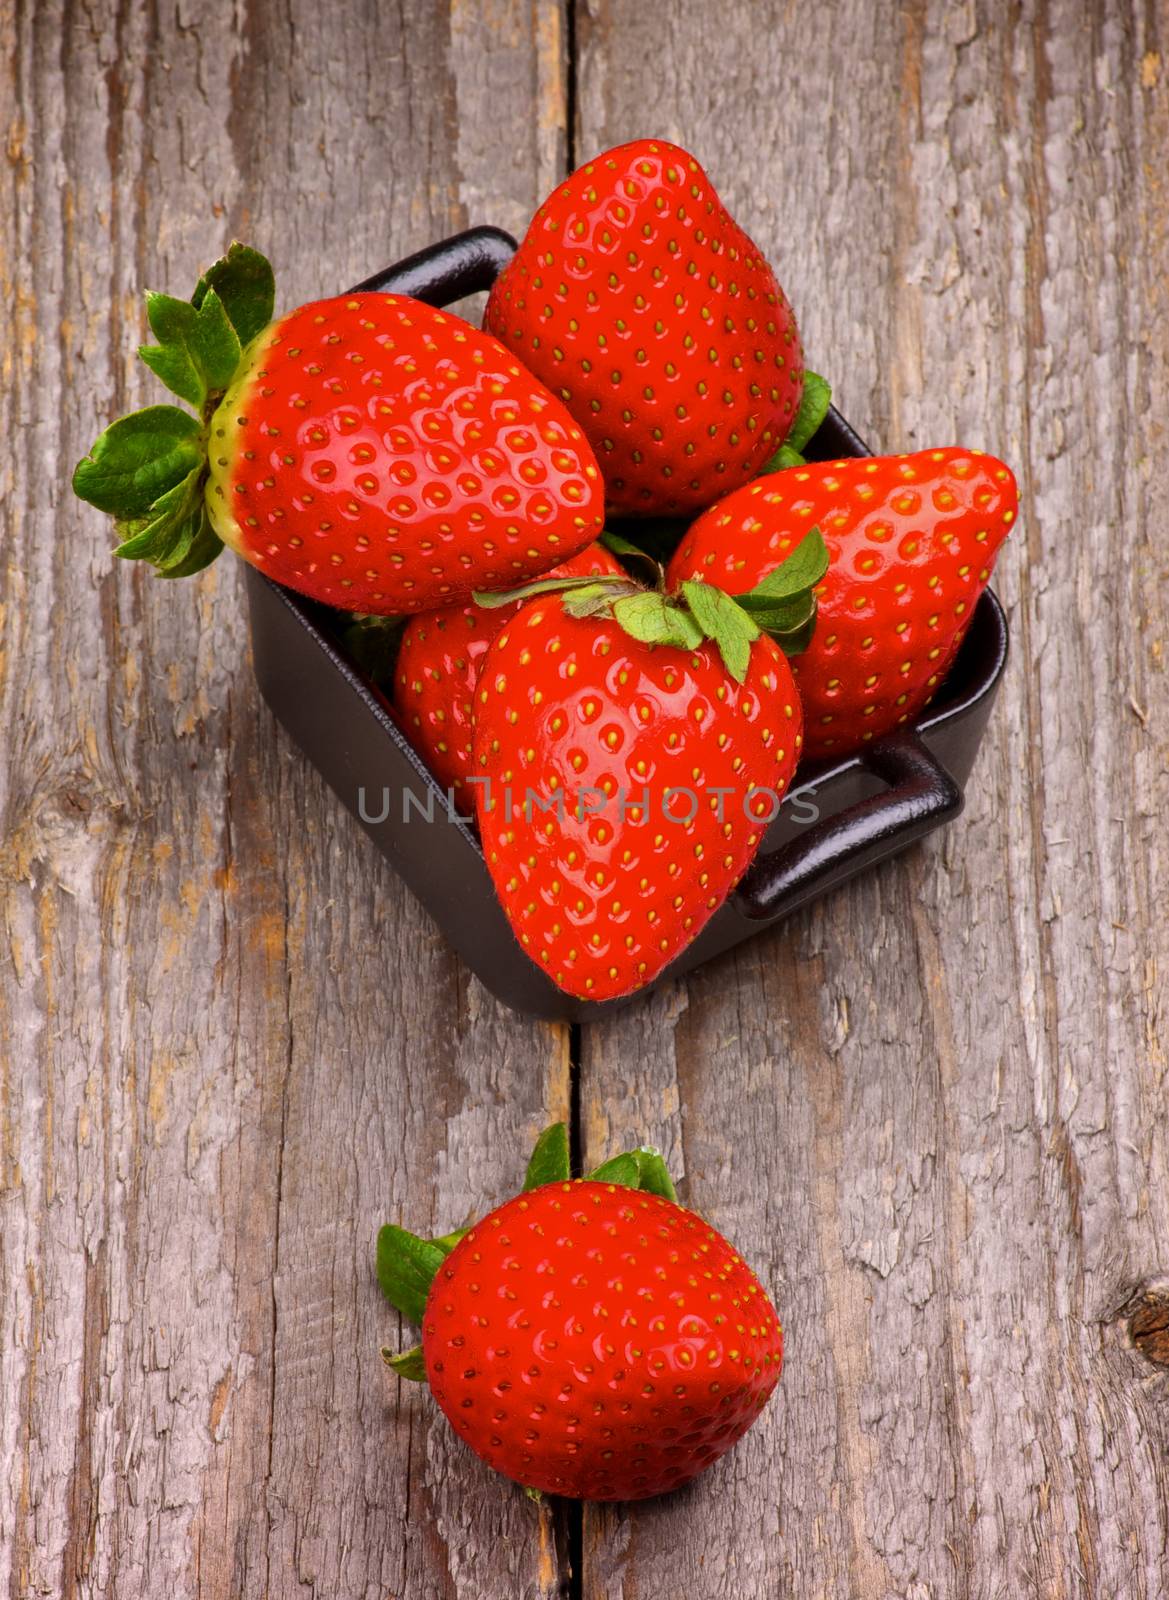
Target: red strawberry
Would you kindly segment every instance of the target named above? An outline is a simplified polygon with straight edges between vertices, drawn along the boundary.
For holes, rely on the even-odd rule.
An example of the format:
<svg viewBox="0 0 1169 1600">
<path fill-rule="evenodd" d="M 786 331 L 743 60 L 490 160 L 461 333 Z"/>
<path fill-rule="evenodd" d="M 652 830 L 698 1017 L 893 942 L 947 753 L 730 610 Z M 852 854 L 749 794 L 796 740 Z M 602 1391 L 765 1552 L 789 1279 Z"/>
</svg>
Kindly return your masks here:
<svg viewBox="0 0 1169 1600">
<path fill-rule="evenodd" d="M 463 1233 L 430 1242 L 388 1225 L 378 1237 L 378 1270 L 383 1289 L 395 1307 L 422 1326 L 422 1346 L 386 1361 L 403 1376 L 424 1379 L 456 1432 L 491 1467 L 533 1490 L 592 1500 L 632 1500 L 665 1492 L 691 1480 L 729 1449 L 755 1421 L 781 1376 L 783 1332 L 768 1295 L 725 1238 L 677 1202 L 662 1158 L 646 1149 L 613 1159 L 586 1180 L 569 1181 L 566 1130 L 558 1124 L 540 1139 L 523 1192 Z"/>
<path fill-rule="evenodd" d="M 794 316 L 772 270 L 754 243 L 728 215 L 705 172 L 687 151 L 661 140 L 639 140 L 610 151 L 576 171 L 540 206 L 517 253 L 491 290 L 484 321 L 563 400 L 597 451 L 611 509 L 630 514 L 693 512 L 753 477 L 784 439 L 799 409 L 803 377 L 802 353 Z"/>
<path fill-rule="evenodd" d="M 413 617 L 403 630 L 394 675 L 394 703 L 414 745 L 442 786 L 453 792 L 455 807 L 466 816 L 474 812 L 474 792 L 463 781 L 472 770 L 473 694 L 481 662 L 491 642 L 522 603 L 489 609 L 472 602 L 463 607 L 438 609 Z M 551 578 L 606 575 L 621 578 L 624 574 L 620 564 L 597 542 L 546 575 Z"/>
<path fill-rule="evenodd" d="M 151 325 L 160 343 L 141 352 L 153 370 L 199 414 L 159 405 L 118 421 L 100 437 L 73 477 L 77 494 L 118 518 L 122 556 L 148 559 L 168 577 L 198 571 L 226 544 L 272 578 L 329 605 L 378 615 L 411 612 L 466 599 L 474 588 L 507 585 L 548 569 L 593 541 L 602 526 L 601 481 L 592 451 L 568 413 L 498 342 L 452 315 L 399 295 L 358 293 L 312 303 L 271 322 L 272 276 L 264 257 L 235 245 L 200 284 L 191 304 L 155 294 L 147 299 Z"/>
<path fill-rule="evenodd" d="M 599 1001 L 622 996 L 652 981 L 692 940 L 730 893 L 750 861 L 796 767 L 801 743 L 801 711 L 783 652 L 733 602 L 705 583 L 688 584 L 677 602 L 628 584 L 586 587 L 567 594 L 545 594 L 524 606 L 493 642 L 480 670 L 474 744 L 478 821 L 486 861 L 512 928 L 525 949 L 567 993 Z"/>
<path fill-rule="evenodd" d="M 1017 511 L 1017 488 L 1011 469 L 992 456 L 954 447 L 889 457 L 849 459 L 792 468 L 762 478 L 713 507 L 690 527 L 668 568 L 668 586 L 698 576 L 735 594 L 756 588 L 814 524 L 820 528 L 831 559 L 818 591 L 818 617 L 812 642 L 793 664 L 805 718 L 804 759 L 848 755 L 866 742 L 915 717 L 929 701 L 949 669 Z"/>
</svg>

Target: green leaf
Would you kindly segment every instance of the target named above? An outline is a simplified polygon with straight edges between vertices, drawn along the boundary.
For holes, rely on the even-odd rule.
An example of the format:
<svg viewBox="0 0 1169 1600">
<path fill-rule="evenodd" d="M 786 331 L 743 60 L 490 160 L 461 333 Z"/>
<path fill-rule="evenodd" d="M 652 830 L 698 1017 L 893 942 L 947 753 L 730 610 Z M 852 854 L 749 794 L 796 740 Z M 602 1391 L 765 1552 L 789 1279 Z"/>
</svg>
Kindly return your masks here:
<svg viewBox="0 0 1169 1600">
<path fill-rule="evenodd" d="M 766 597 L 756 598 L 750 595 L 736 597 L 737 602 L 762 630 L 770 632 L 784 632 L 801 625 L 814 607 L 814 596 L 809 590 L 802 590 L 798 594 L 784 599 L 772 600 Z"/>
<path fill-rule="evenodd" d="M 528 1164 L 523 1184 L 523 1191 L 527 1192 L 544 1184 L 567 1181 L 570 1176 L 570 1156 L 567 1126 L 562 1122 L 551 1125 L 543 1132 L 537 1141 Z"/>
<path fill-rule="evenodd" d="M 160 571 L 182 563 L 187 557 L 200 527 L 200 508 L 182 506 L 176 514 L 165 512 L 132 539 L 122 542 L 113 553 L 122 559 L 146 559 Z"/>
<path fill-rule="evenodd" d="M 600 581 L 596 575 L 583 575 L 578 577 L 545 578 L 509 590 L 499 591 L 473 591 L 472 598 L 475 604 L 486 609 L 495 609 L 552 592 L 567 592 L 589 586 L 594 586 Z M 610 583 L 632 588 L 632 581 L 609 579 Z"/>
<path fill-rule="evenodd" d="M 562 608 L 567 615 L 578 619 L 601 614 L 611 614 L 614 601 L 635 591 L 629 582 L 608 577 L 599 579 L 588 585 L 573 589 L 565 593 L 562 600 Z"/>
<path fill-rule="evenodd" d="M 152 561 L 163 558 L 171 547 L 176 530 L 202 503 L 201 488 L 202 474 L 200 466 L 196 466 L 176 485 L 158 498 L 143 517 L 117 520 L 116 526 L 122 541 L 115 550 L 115 554 L 127 559 L 146 559 Z"/>
<path fill-rule="evenodd" d="M 417 1345 L 400 1353 L 391 1352 L 387 1347 L 381 1350 L 383 1361 L 401 1378 L 414 1381 L 427 1382 L 427 1377 L 422 1346 Z"/>
<path fill-rule="evenodd" d="M 793 657 L 803 652 L 810 643 L 815 631 L 817 611 L 814 600 L 808 616 L 796 629 L 781 631 L 767 629 L 770 635 L 788 657 Z"/>
<path fill-rule="evenodd" d="M 641 1171 L 637 1157 L 631 1153 L 624 1153 L 610 1159 L 599 1166 L 587 1175 L 588 1180 L 636 1189 L 640 1187 Z"/>
<path fill-rule="evenodd" d="M 187 412 L 175 406 L 161 405 L 136 412 L 113 423 L 97 440 L 74 471 L 72 489 L 81 499 L 123 520 L 146 516 L 158 499 L 184 480 L 193 469 L 201 467 L 204 459 L 199 422 Z"/>
<path fill-rule="evenodd" d="M 607 549 L 613 554 L 619 557 L 625 556 L 638 559 L 645 558 L 647 553 L 643 548 L 610 529 L 605 529 L 599 537 L 597 542 Z"/>
<path fill-rule="evenodd" d="M 801 404 L 783 447 L 801 455 L 823 422 L 831 403 L 831 388 L 824 378 L 813 372 L 805 370 Z"/>
<path fill-rule="evenodd" d="M 791 554 L 750 591 L 735 597 L 737 604 L 757 626 L 767 632 L 790 657 L 807 648 L 814 633 L 817 608 L 815 589 L 828 570 L 829 554 L 819 528 L 814 526 Z"/>
<path fill-rule="evenodd" d="M 161 293 L 148 292 L 146 298 L 148 323 L 159 344 L 139 347 L 139 354 L 147 366 L 175 393 L 201 411 L 207 399 L 207 385 L 189 349 L 198 313 L 189 303 Z"/>
<path fill-rule="evenodd" d="M 437 1245 L 394 1225 L 387 1224 L 380 1229 L 377 1241 L 377 1277 L 384 1295 L 396 1309 L 414 1323 L 420 1324 L 432 1280 L 445 1258 L 446 1252 Z"/>
<path fill-rule="evenodd" d="M 640 1147 L 631 1153 L 638 1164 L 640 1180 L 639 1187 L 641 1191 L 656 1194 L 670 1200 L 676 1200 L 676 1190 L 665 1162 L 660 1152 L 648 1147 Z"/>
<path fill-rule="evenodd" d="M 206 387 L 185 347 L 178 345 L 139 346 L 138 354 L 151 371 L 176 395 L 201 411 L 206 401 Z"/>
<path fill-rule="evenodd" d="M 190 349 L 210 391 L 223 391 L 229 386 L 239 365 L 242 350 L 240 339 L 218 294 L 212 287 L 205 296 L 197 312 Z"/>
<path fill-rule="evenodd" d="M 715 642 L 728 672 L 739 683 L 744 682 L 749 665 L 751 644 L 759 635 L 760 629 L 748 614 L 728 595 L 718 588 L 696 580 L 684 580 L 681 586 L 682 593 L 704 635 Z"/>
<path fill-rule="evenodd" d="M 274 276 L 270 264 L 261 253 L 238 242 L 233 242 L 226 255 L 214 264 L 198 282 L 191 302 L 198 310 L 202 307 L 210 291 L 214 290 L 242 346 L 248 344 L 272 321 L 275 296 Z"/>
<path fill-rule="evenodd" d="M 613 607 L 613 615 L 625 632 L 642 643 L 663 644 L 686 650 L 696 649 L 703 641 L 703 631 L 688 611 L 670 602 L 660 593 L 645 591 L 617 601 Z"/>
<path fill-rule="evenodd" d="M 442 1251 L 444 1256 L 449 1255 L 469 1232 L 471 1228 L 464 1228 L 455 1230 L 445 1235 L 432 1238 L 429 1242 Z"/>
<path fill-rule="evenodd" d="M 815 525 L 787 558 L 750 591 L 737 597 L 740 605 L 761 601 L 772 602 L 786 599 L 813 588 L 824 577 L 829 565 L 829 555 L 819 527 Z"/>
<path fill-rule="evenodd" d="M 587 1175 L 589 1181 L 603 1182 L 659 1195 L 671 1200 L 676 1200 L 676 1191 L 664 1160 L 659 1152 L 649 1147 L 640 1147 L 609 1159 Z"/>
<path fill-rule="evenodd" d="M 198 314 L 197 310 L 191 303 L 160 292 L 148 291 L 145 296 L 148 322 L 152 332 L 160 345 L 186 345 L 192 338 Z"/>
<path fill-rule="evenodd" d="M 221 551 L 222 543 L 212 524 L 204 503 L 202 469 L 194 468 L 183 481 L 158 499 L 145 517 L 116 522 L 121 541 L 113 553 L 123 559 L 144 559 L 152 563 L 163 577 L 174 578 L 190 576 L 206 567 Z"/>
<path fill-rule="evenodd" d="M 137 354 L 160 381 L 177 396 L 201 411 L 206 399 L 205 388 L 185 348 L 176 346 L 140 345 Z"/>
<path fill-rule="evenodd" d="M 159 575 L 167 580 L 191 576 L 207 567 L 218 557 L 223 547 L 222 541 L 215 530 L 205 506 L 201 504 L 192 515 L 191 537 L 180 554 L 178 544 L 165 560 L 156 564 Z"/>
<path fill-rule="evenodd" d="M 769 460 L 762 469 L 762 474 L 770 473 L 796 467 L 807 465 L 805 457 L 785 442 Z"/>
<path fill-rule="evenodd" d="M 164 294 L 152 293 L 147 295 L 147 315 L 158 345 L 142 347 L 139 352 L 146 364 L 180 396 L 202 410 L 209 393 L 222 392 L 231 383 L 240 362 L 242 345 L 217 293 L 209 288 L 199 307 Z"/>
</svg>

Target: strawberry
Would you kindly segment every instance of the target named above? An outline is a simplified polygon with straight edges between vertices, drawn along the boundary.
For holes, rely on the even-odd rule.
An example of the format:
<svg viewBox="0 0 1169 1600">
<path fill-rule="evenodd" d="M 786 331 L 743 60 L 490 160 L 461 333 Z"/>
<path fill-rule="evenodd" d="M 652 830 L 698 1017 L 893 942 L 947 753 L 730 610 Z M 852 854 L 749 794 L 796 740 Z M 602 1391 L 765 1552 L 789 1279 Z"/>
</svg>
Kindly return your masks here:
<svg viewBox="0 0 1169 1600">
<path fill-rule="evenodd" d="M 148 317 L 158 344 L 141 350 L 148 365 L 196 414 L 171 405 L 150 407 L 112 424 L 78 466 L 72 483 L 79 496 L 115 516 L 122 541 L 116 554 L 151 561 L 164 576 L 183 576 L 207 565 L 225 544 L 276 581 L 330 605 L 364 613 L 397 614 L 465 600 L 474 588 L 500 586 L 546 571 L 592 542 L 602 527 L 602 485 L 593 452 L 567 411 L 497 341 L 450 314 L 393 294 L 357 293 L 317 301 L 272 321 L 272 269 L 259 253 L 235 244 L 201 281 L 190 304 L 164 295 L 148 295 Z"/>
<path fill-rule="evenodd" d="M 691 525 L 668 568 L 669 585 L 700 577 L 736 595 L 766 583 L 768 573 L 815 524 L 822 531 L 830 565 L 818 589 L 818 618 L 812 640 L 793 665 L 805 718 L 804 758 L 841 757 L 920 714 L 950 667 L 1018 509 L 1015 476 L 1003 462 L 976 451 L 953 447 L 887 457 L 850 459 L 799 466 L 766 476 L 719 502 Z"/>
<path fill-rule="evenodd" d="M 457 810 L 468 816 L 474 812 L 474 792 L 464 781 L 472 769 L 473 695 L 481 661 L 492 641 L 519 606 L 488 608 L 471 602 L 462 607 L 436 609 L 413 617 L 403 630 L 394 673 L 394 703 L 414 745 L 440 784 L 450 792 Z M 606 575 L 621 578 L 624 570 L 600 543 L 595 543 L 549 573 L 548 578 Z"/>
<path fill-rule="evenodd" d="M 630 581 L 584 582 L 567 593 L 539 592 L 498 634 L 480 667 L 473 750 L 479 827 L 485 858 L 508 919 L 525 950 L 567 993 L 592 1000 L 616 999 L 652 981 L 697 934 L 729 894 L 751 860 L 796 768 L 801 742 L 801 711 L 790 668 L 781 650 L 740 607 L 706 582 L 687 583 L 676 598 L 640 589 Z M 786 566 L 792 605 L 809 608 L 811 585 L 823 570 L 823 548 L 817 537 Z"/>
<path fill-rule="evenodd" d="M 483 323 L 560 397 L 586 433 L 601 464 L 609 507 L 623 514 L 692 513 L 755 476 L 786 436 L 801 403 L 803 356 L 793 313 L 771 269 L 757 247 L 727 213 L 704 170 L 688 152 L 662 140 L 637 140 L 597 157 L 570 176 L 539 208 L 517 252 L 491 290 Z"/>
<path fill-rule="evenodd" d="M 690 1481 L 727 1451 L 755 1421 L 780 1379 L 784 1337 L 776 1311 L 758 1280 L 722 1235 L 679 1203 L 662 1157 L 647 1148 L 616 1157 L 584 1179 L 570 1180 L 567 1131 L 558 1123 L 537 1143 L 522 1192 L 469 1228 L 431 1242 L 388 1224 L 378 1235 L 378 1277 L 388 1300 L 422 1328 L 422 1344 L 400 1355 L 382 1354 L 398 1375 L 425 1381 L 455 1431 L 489 1466 L 533 1491 L 593 1500 L 633 1500 L 665 1492 Z"/>
</svg>

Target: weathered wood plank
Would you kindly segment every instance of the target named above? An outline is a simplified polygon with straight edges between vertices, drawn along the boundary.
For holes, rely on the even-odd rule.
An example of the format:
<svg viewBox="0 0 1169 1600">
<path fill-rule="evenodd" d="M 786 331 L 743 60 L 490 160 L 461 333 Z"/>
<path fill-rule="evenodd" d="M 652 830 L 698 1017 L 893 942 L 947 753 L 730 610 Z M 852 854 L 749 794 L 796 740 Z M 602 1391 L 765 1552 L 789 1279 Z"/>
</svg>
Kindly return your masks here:
<svg viewBox="0 0 1169 1600">
<path fill-rule="evenodd" d="M 132 363 L 144 285 L 185 286 L 234 232 L 268 247 L 280 266 L 283 303 L 334 289 L 472 218 L 519 225 L 560 170 L 564 55 L 560 8 L 506 0 L 484 7 L 252 4 L 234 9 L 184 1 L 177 8 L 22 6 L 4 13 L 7 139 L 3 314 L 5 548 L 0 703 L 4 916 L 0 969 L 0 1592 L 7 1595 L 228 1597 L 553 1594 L 561 1577 L 556 1528 L 454 1445 L 424 1394 L 397 1392 L 377 1353 L 399 1334 L 372 1281 L 373 1233 L 388 1215 L 451 1226 L 507 1188 L 540 1124 L 567 1109 L 568 1061 L 563 1033 L 505 1016 L 469 976 L 262 708 L 247 666 L 239 575 L 227 561 L 195 583 L 171 586 L 111 566 L 106 528 L 70 501 L 67 474 L 104 419 L 154 390 Z"/>
<path fill-rule="evenodd" d="M 788 1325 L 790 1361 L 778 1406 L 705 1484 L 670 1502 L 585 1516 L 585 1596 L 886 1597 L 1159 1596 L 1169 1583 L 1169 1437 L 1165 1379 L 1133 1349 L 1125 1319 L 1135 1291 L 1169 1270 L 1169 1130 L 1166 1125 L 1166 852 L 1165 507 L 1154 486 L 1169 401 L 1165 155 L 1169 125 L 1166 8 L 1116 4 L 750 6 L 675 5 L 666 29 L 653 11 L 619 0 L 592 0 L 581 19 L 581 156 L 646 130 L 644 62 L 654 59 L 654 128 L 694 147 L 749 229 L 777 255 L 815 366 L 834 376 L 843 409 L 875 442 L 910 448 L 960 436 L 1001 452 L 1022 467 L 1023 520 L 998 584 L 1012 615 L 1015 657 L 962 821 L 947 834 L 585 1039 L 581 1087 L 589 1158 L 634 1134 L 657 1136 L 686 1171 L 691 1195 L 773 1282 Z"/>
<path fill-rule="evenodd" d="M 598 0 L 579 13 L 581 154 L 647 129 L 646 61 L 654 62 L 652 128 L 694 145 L 751 231 L 777 251 L 815 362 L 834 374 L 843 408 L 880 442 L 976 437 L 1024 465 L 1025 527 L 1001 582 L 1015 622 L 1016 662 L 963 822 L 947 837 L 584 1039 L 584 1144 L 597 1157 L 632 1135 L 658 1137 L 700 1203 L 775 1285 L 792 1343 L 780 1404 L 709 1479 L 673 1501 L 587 1516 L 582 1592 L 595 1595 L 1158 1596 L 1167 1583 L 1165 1380 L 1131 1346 L 1124 1319 L 1167 1264 L 1164 1008 L 1164 515 L 1152 483 L 1168 396 L 1164 151 L 1169 145 L 1164 7 L 980 6 L 672 7 L 670 19 L 620 0 Z M 368 1274 L 372 1232 L 385 1215 L 405 1214 L 448 1226 L 508 1190 L 528 1136 L 567 1103 L 566 1039 L 494 1007 L 270 724 L 244 666 L 237 574 L 226 567 L 183 589 L 111 570 L 103 530 L 73 509 L 61 481 L 102 417 L 145 394 L 130 354 L 143 282 L 182 284 L 233 231 L 267 243 L 283 264 L 286 302 L 330 289 L 466 220 L 518 228 L 562 167 L 565 23 L 558 4 L 314 8 L 14 9 L 1 20 L 10 78 L 3 258 L 6 557 L 0 577 L 4 938 L 0 958 L 0 1591 L 16 1595 L 549 1595 L 568 1579 L 563 1527 L 499 1488 L 415 1393 L 397 1395 L 375 1353 L 392 1328 Z"/>
</svg>

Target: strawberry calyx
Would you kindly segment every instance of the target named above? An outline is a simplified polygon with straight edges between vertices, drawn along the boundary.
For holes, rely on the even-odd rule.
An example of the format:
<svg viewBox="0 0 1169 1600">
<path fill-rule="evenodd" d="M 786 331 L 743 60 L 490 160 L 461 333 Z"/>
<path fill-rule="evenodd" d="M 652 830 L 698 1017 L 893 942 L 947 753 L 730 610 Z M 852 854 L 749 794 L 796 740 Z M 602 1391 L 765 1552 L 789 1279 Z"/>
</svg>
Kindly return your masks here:
<svg viewBox="0 0 1169 1600">
<path fill-rule="evenodd" d="M 472 598 L 474 603 L 484 609 L 498 609 L 551 593 L 561 592 L 567 595 L 582 595 L 586 606 L 599 595 L 611 596 L 615 600 L 625 595 L 642 591 L 643 586 L 631 577 L 581 575 L 540 579 L 511 589 L 500 591 L 473 591 Z M 589 610 L 573 611 L 573 615 L 587 615 Z"/>
<path fill-rule="evenodd" d="M 396 658 L 402 635 L 408 621 L 408 617 L 353 613 L 341 617 L 338 638 L 354 664 L 379 688 L 389 690 Z"/>
<path fill-rule="evenodd" d="M 815 630 L 818 589 L 827 572 L 830 559 L 820 528 L 812 527 L 797 547 L 751 590 L 735 596 L 733 603 L 747 615 L 760 631 L 768 633 L 790 658 L 807 649 Z M 688 579 L 681 586 L 685 590 Z"/>
<path fill-rule="evenodd" d="M 401 1352 L 393 1352 L 383 1347 L 381 1354 L 386 1365 L 400 1377 L 412 1381 L 426 1383 L 426 1369 L 421 1345 L 417 1345 Z"/>
<path fill-rule="evenodd" d="M 139 354 L 148 367 L 190 410 L 170 404 L 151 406 L 114 421 L 98 438 L 74 471 L 72 486 L 77 496 L 114 517 L 119 539 L 115 554 L 123 558 L 148 560 L 165 577 L 176 578 L 196 573 L 216 558 L 223 546 L 205 506 L 210 421 L 222 398 L 247 363 L 247 348 L 272 320 L 275 286 L 271 266 L 260 252 L 237 242 L 199 280 L 190 302 L 154 292 L 146 295 L 148 322 L 156 343 L 140 347 Z"/>
<path fill-rule="evenodd" d="M 550 1125 L 538 1139 L 528 1163 L 520 1192 L 528 1193 L 547 1184 L 580 1181 L 597 1182 L 658 1195 L 676 1201 L 676 1190 L 660 1151 L 644 1145 L 609 1159 L 577 1180 L 573 1180 L 567 1126 L 562 1122 Z M 432 1281 L 442 1263 L 474 1224 L 429 1240 L 391 1223 L 380 1228 L 377 1241 L 377 1278 L 385 1298 L 408 1321 L 421 1324 Z M 426 1382 L 426 1372 L 421 1344 L 398 1353 L 383 1347 L 382 1360 L 402 1378 Z"/>
<path fill-rule="evenodd" d="M 823 422 L 830 407 L 832 391 L 827 381 L 818 374 L 805 370 L 803 391 L 800 405 L 790 430 L 779 448 L 760 470 L 760 476 L 795 466 L 806 465 L 806 459 L 803 453 Z"/>
<path fill-rule="evenodd" d="M 697 578 L 684 580 L 676 591 L 668 594 L 660 565 L 639 548 L 608 532 L 601 537 L 611 550 L 623 556 L 634 555 L 649 563 L 657 577 L 650 588 L 631 577 L 585 577 L 544 579 L 507 591 L 474 593 L 475 603 L 489 610 L 551 593 L 562 593 L 564 612 L 573 617 L 610 616 L 629 636 L 643 643 L 692 652 L 708 639 L 716 645 L 728 673 L 740 684 L 746 680 L 752 643 L 766 631 L 790 657 L 807 648 L 816 623 L 816 589 L 827 571 L 829 556 L 819 528 L 814 526 L 790 555 L 750 592 L 735 597 Z"/>
</svg>

